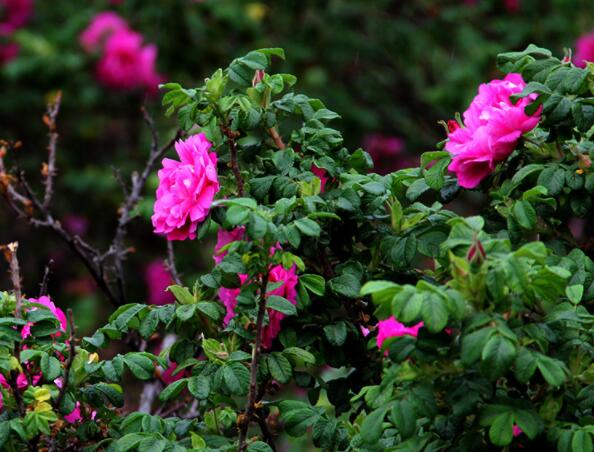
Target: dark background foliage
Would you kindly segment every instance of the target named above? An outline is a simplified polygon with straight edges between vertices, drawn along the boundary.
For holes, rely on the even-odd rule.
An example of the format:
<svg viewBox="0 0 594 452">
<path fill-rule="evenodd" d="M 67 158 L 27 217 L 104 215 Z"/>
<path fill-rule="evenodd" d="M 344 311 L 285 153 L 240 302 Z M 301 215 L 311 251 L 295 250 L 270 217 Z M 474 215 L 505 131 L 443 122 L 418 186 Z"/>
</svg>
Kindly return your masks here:
<svg viewBox="0 0 594 452">
<path fill-rule="evenodd" d="M 118 168 L 125 176 L 142 166 L 149 147 L 149 130 L 144 126 L 139 107 L 143 104 L 154 113 L 164 139 L 173 134 L 173 122 L 162 117 L 158 96 L 148 97 L 139 92 L 112 92 L 98 85 L 93 74 L 94 61 L 79 46 L 78 35 L 98 11 L 115 10 L 159 49 L 158 68 L 167 80 L 179 81 L 185 86 L 197 85 L 216 68 L 256 47 L 284 47 L 288 57 L 281 70 L 299 75 L 299 91 L 322 98 L 328 107 L 342 114 L 340 125 L 349 148 L 365 145 L 383 171 L 417 164 L 419 152 L 431 150 L 445 135 L 437 120 L 448 119 L 464 108 L 477 89 L 477 81 L 498 77 L 493 56 L 502 51 L 523 48 L 532 41 L 562 55 L 564 48 L 573 46 L 576 38 L 594 27 L 594 9 L 590 0 L 521 0 L 519 11 L 507 9 L 503 0 L 453 0 L 377 1 L 355 0 L 259 2 L 232 0 L 141 0 L 72 2 L 63 0 L 37 1 L 31 21 L 12 37 L 22 46 L 19 57 L 0 69 L 2 100 L 0 107 L 0 138 L 23 141 L 18 159 L 30 176 L 38 175 L 40 165 L 46 158 L 46 130 L 41 118 L 47 98 L 59 88 L 65 95 L 58 123 L 60 135 L 55 206 L 58 216 L 96 244 L 109 243 L 122 196 L 112 168 Z M 32 295 L 49 258 L 55 261 L 49 292 L 59 294 L 58 304 L 64 306 L 76 300 L 75 315 L 81 328 L 89 332 L 109 309 L 101 295 L 96 293 L 82 266 L 52 234 L 14 219 L 0 204 L 0 243 L 19 239 L 26 277 L 25 288 Z M 164 256 L 165 242 L 152 234 L 149 218 L 152 201 L 150 193 L 139 210 L 146 220 L 133 223 L 130 243 L 138 250 L 129 257 L 130 290 L 141 301 L 147 292 L 141 275 L 147 262 Z M 190 242 L 179 247 L 179 265 L 188 280 L 211 265 L 210 251 L 206 245 Z M 377 134 L 402 140 L 402 150 L 386 156 L 374 149 L 369 137 Z M 152 178 L 149 189 L 156 187 Z"/>
</svg>

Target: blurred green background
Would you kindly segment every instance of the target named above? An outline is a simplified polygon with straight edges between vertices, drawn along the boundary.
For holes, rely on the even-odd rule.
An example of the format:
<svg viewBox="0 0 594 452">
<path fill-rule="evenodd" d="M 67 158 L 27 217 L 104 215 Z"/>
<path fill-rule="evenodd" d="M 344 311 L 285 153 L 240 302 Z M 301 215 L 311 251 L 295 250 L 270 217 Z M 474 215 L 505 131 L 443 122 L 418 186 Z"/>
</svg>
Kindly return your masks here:
<svg viewBox="0 0 594 452">
<path fill-rule="evenodd" d="M 258 47 L 283 47 L 288 59 L 276 68 L 299 76 L 297 90 L 320 98 L 343 117 L 334 126 L 343 130 L 348 148 L 364 147 L 374 158 L 381 173 L 416 164 L 420 152 L 430 150 L 446 136 L 438 121 L 452 118 L 455 112 L 464 110 L 481 82 L 498 76 L 494 63 L 497 52 L 521 49 L 532 42 L 563 55 L 564 49 L 574 46 L 577 37 L 594 29 L 594 2 L 590 0 L 350 0 L 293 0 L 256 2 L 232 0 L 131 0 L 105 1 L 37 0 L 26 23 L 10 34 L 0 32 L 0 45 L 18 44 L 18 56 L 0 67 L 0 138 L 24 142 L 17 159 L 32 179 L 38 181 L 41 162 L 46 159 L 47 132 L 41 119 L 48 97 L 57 90 L 63 91 L 63 105 L 58 121 L 60 136 L 54 210 L 65 225 L 104 249 L 113 233 L 121 192 L 112 172 L 115 166 L 127 177 L 133 169 L 141 169 L 149 149 L 149 132 L 143 122 L 139 107 L 144 104 L 158 123 L 163 142 L 174 132 L 174 121 L 163 117 L 159 96 L 137 91 L 112 91 L 99 84 L 95 75 L 96 57 L 84 53 L 77 38 L 97 12 L 116 11 L 148 42 L 158 45 L 157 68 L 166 80 L 192 87 L 234 58 Z M 27 294 L 36 295 L 44 266 L 50 258 L 54 260 L 50 292 L 60 306 L 72 305 L 82 332 L 88 332 L 106 317 L 111 308 L 96 290 L 80 263 L 50 231 L 35 229 L 18 220 L 0 202 L 0 243 L 19 240 Z M 147 263 L 164 258 L 165 241 L 152 234 L 150 218 L 154 178 L 140 210 L 143 217 L 131 226 L 128 243 L 136 249 L 126 264 L 132 301 L 145 300 L 148 290 L 144 275 Z M 192 285 L 194 276 L 211 265 L 211 242 L 185 242 L 175 246 L 186 283 Z M 6 0 L 0 0 L 0 19 L 6 14 Z"/>
</svg>

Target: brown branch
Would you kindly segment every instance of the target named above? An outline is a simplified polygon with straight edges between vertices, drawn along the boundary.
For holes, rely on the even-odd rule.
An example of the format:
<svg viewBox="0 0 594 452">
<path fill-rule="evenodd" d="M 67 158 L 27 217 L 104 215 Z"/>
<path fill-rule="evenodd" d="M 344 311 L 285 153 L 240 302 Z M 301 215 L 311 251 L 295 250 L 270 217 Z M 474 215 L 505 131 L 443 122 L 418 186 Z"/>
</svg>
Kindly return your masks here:
<svg viewBox="0 0 594 452">
<path fill-rule="evenodd" d="M 250 379 L 247 406 L 245 412 L 240 415 L 237 422 L 240 430 L 238 452 L 244 452 L 248 446 L 246 442 L 249 425 L 254 417 L 255 411 L 257 410 L 256 403 L 258 389 L 257 380 L 259 361 L 261 352 L 263 323 L 266 310 L 266 288 L 268 281 L 268 275 L 262 278 L 256 325 L 256 337 L 252 352 L 252 358 L 250 366 Z"/>
<path fill-rule="evenodd" d="M 278 149 L 282 150 L 286 148 L 286 146 L 280 135 L 275 127 L 272 127 L 267 129 L 268 134 L 269 133 Z"/>
<path fill-rule="evenodd" d="M 228 134 L 229 140 L 230 151 L 231 157 L 231 162 L 230 160 L 231 169 L 236 180 L 238 192 L 239 196 L 243 197 L 244 193 L 244 183 L 239 167 L 237 153 L 237 146 L 234 137 L 230 133 Z"/>
<path fill-rule="evenodd" d="M 69 355 L 66 363 L 65 370 L 65 374 L 62 386 L 60 390 L 57 398 L 55 404 L 56 409 L 60 409 L 59 408 L 65 396 L 67 390 L 71 368 L 76 355 L 75 332 L 76 332 L 75 327 L 72 310 L 68 308 L 67 313 L 67 319 L 70 331 L 69 334 L 68 344 L 69 346 Z"/>
<path fill-rule="evenodd" d="M 0 246 L 0 248 L 3 252 L 5 258 L 9 265 L 9 270 L 15 298 L 16 300 L 15 316 L 21 319 L 21 312 L 22 294 L 20 270 L 17 254 L 18 246 L 18 242 L 13 242 L 6 245 Z"/>
<path fill-rule="evenodd" d="M 53 259 L 50 259 L 50 260 L 45 267 L 42 281 L 40 285 L 40 291 L 39 295 L 40 297 L 48 294 L 48 290 L 49 279 L 51 272 L 51 267 L 54 263 Z"/>
<path fill-rule="evenodd" d="M 49 132 L 48 155 L 47 167 L 44 164 L 42 172 L 45 178 L 45 191 L 43 203 L 44 208 L 49 208 L 53 194 L 53 180 L 56 173 L 56 148 L 59 135 L 58 134 L 56 124 L 56 119 L 60 108 L 62 95 L 59 90 L 53 101 L 48 104 L 47 111 L 43 118 L 44 123 L 47 125 Z"/>
<path fill-rule="evenodd" d="M 183 285 L 180 277 L 176 267 L 175 259 L 175 255 L 173 246 L 173 242 L 167 239 L 167 258 L 165 264 L 174 282 L 178 285 Z"/>
</svg>

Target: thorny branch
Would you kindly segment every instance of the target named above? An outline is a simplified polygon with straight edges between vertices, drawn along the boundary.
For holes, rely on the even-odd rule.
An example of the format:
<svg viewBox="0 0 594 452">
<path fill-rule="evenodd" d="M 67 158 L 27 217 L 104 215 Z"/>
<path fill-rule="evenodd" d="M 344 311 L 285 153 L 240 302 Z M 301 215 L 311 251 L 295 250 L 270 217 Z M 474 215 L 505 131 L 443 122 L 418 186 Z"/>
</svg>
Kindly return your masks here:
<svg viewBox="0 0 594 452">
<path fill-rule="evenodd" d="M 4 257 L 9 265 L 9 271 L 16 301 L 15 314 L 16 318 L 21 318 L 21 312 L 22 294 L 20 270 L 17 254 L 18 246 L 18 242 L 13 242 L 0 247 L 4 253 Z"/>
<path fill-rule="evenodd" d="M 49 141 L 48 146 L 48 162 L 42 166 L 42 173 L 45 178 L 45 192 L 43 202 L 43 206 L 45 209 L 49 208 L 53 194 L 53 181 L 56 171 L 56 148 L 59 135 L 57 131 L 56 120 L 60 108 L 62 95 L 59 90 L 53 101 L 48 104 L 47 112 L 42 119 L 48 128 Z"/>
<path fill-rule="evenodd" d="M 56 122 L 62 95 L 58 94 L 48 107 L 43 119 L 49 130 L 48 163 L 43 165 L 42 172 L 45 187 L 43 200 L 37 196 L 22 172 L 16 166 L 12 171 L 8 171 L 4 162 L 4 158 L 9 150 L 14 151 L 20 147 L 20 143 L 10 143 L 0 140 L 0 190 L 7 200 L 9 205 L 16 214 L 34 226 L 48 228 L 65 242 L 84 264 L 100 289 L 115 307 L 126 303 L 125 283 L 123 265 L 123 260 L 131 250 L 124 245 L 128 225 L 134 218 L 133 211 L 140 200 L 147 180 L 157 163 L 183 134 L 179 129 L 173 139 L 163 146 L 159 148 L 158 136 L 154 122 L 148 113 L 143 109 L 144 119 L 151 132 L 152 142 L 148 159 L 140 175 L 136 172 L 132 175 L 130 191 L 124 190 L 125 199 L 118 211 L 118 222 L 112 242 L 105 253 L 101 252 L 78 236 L 67 231 L 55 217 L 51 209 L 51 202 L 53 195 L 54 177 L 56 173 L 56 148 L 59 136 L 57 130 Z M 115 289 L 111 284 L 115 279 Z"/>
<path fill-rule="evenodd" d="M 40 285 L 40 291 L 39 295 L 40 297 L 48 294 L 48 289 L 49 279 L 51 272 L 51 268 L 54 262 L 52 258 L 50 260 L 45 267 L 44 273 L 42 281 Z"/>
<path fill-rule="evenodd" d="M 167 240 L 167 255 L 166 266 L 174 282 L 178 285 L 183 285 L 179 273 L 178 273 L 175 261 L 175 255 L 172 241 Z"/>
<path fill-rule="evenodd" d="M 262 278 L 256 323 L 256 337 L 252 352 L 252 357 L 250 367 L 250 377 L 248 399 L 246 410 L 238 418 L 237 423 L 240 431 L 238 452 L 244 452 L 248 446 L 246 441 L 249 425 L 254 418 L 258 407 L 258 403 L 257 396 L 258 392 L 257 379 L 262 343 L 263 323 L 266 310 L 266 289 L 268 282 L 268 276 Z"/>
</svg>

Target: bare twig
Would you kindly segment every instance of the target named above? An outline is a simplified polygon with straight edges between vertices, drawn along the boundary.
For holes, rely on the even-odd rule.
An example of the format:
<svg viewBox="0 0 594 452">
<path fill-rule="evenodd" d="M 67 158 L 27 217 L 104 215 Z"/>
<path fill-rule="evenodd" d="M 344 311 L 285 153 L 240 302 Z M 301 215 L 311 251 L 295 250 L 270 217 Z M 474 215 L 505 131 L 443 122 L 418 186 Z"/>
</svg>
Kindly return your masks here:
<svg viewBox="0 0 594 452">
<path fill-rule="evenodd" d="M 50 205 L 53 194 L 53 180 L 56 173 L 56 148 L 59 135 L 58 134 L 56 124 L 56 119 L 60 108 L 62 95 L 60 91 L 58 91 L 53 101 L 48 104 L 47 111 L 43 118 L 45 124 L 47 125 L 49 133 L 48 154 L 48 159 L 47 166 L 44 164 L 42 172 L 45 178 L 45 191 L 43 203 L 43 207 L 47 209 Z"/>
<path fill-rule="evenodd" d="M 18 246 L 18 242 L 13 242 L 6 245 L 2 245 L 0 248 L 4 252 L 4 256 L 9 265 L 9 271 L 16 301 L 15 316 L 20 319 L 21 315 L 21 311 L 22 295 L 21 282 L 20 269 L 17 254 Z"/>
<path fill-rule="evenodd" d="M 16 149 L 17 145 L 0 141 L 0 191 L 6 198 L 10 206 L 20 218 L 26 219 L 31 225 L 50 229 L 67 244 L 83 263 L 97 284 L 99 288 L 115 306 L 124 304 L 126 299 L 123 261 L 131 249 L 125 247 L 124 241 L 128 224 L 133 218 L 132 213 L 141 198 L 147 180 L 159 159 L 170 149 L 183 134 L 179 129 L 174 138 L 163 147 L 159 147 L 158 136 L 154 122 L 148 113 L 143 110 L 145 120 L 151 131 L 152 141 L 149 157 L 140 175 L 134 173 L 131 179 L 132 184 L 129 192 L 124 189 L 125 200 L 118 212 L 118 221 L 113 240 L 106 252 L 102 253 L 78 236 L 68 232 L 54 216 L 50 209 L 53 192 L 53 180 L 56 170 L 56 149 L 58 137 L 56 126 L 56 120 L 59 110 L 61 97 L 59 93 L 53 102 L 49 104 L 44 120 L 49 129 L 48 162 L 43 170 L 45 190 L 43 200 L 37 197 L 24 175 L 18 168 L 13 172 L 16 176 L 9 174 L 5 166 L 4 159 L 8 148 Z M 116 289 L 112 288 L 113 279 L 116 284 Z"/>
<path fill-rule="evenodd" d="M 239 196 L 244 196 L 244 183 L 239 167 L 237 153 L 237 146 L 233 136 L 228 133 L 231 158 L 230 165 L 231 165 L 231 169 L 236 180 L 238 191 Z"/>
<path fill-rule="evenodd" d="M 178 285 L 183 285 L 180 277 L 176 267 L 175 259 L 175 255 L 173 246 L 173 242 L 167 239 L 167 258 L 165 263 L 168 270 L 174 282 Z"/>
<path fill-rule="evenodd" d="M 271 127 L 273 128 L 268 128 L 267 131 L 269 133 L 278 149 L 282 150 L 286 148 L 286 146 L 282 139 L 282 138 L 275 127 Z"/>
<path fill-rule="evenodd" d="M 55 404 L 55 408 L 59 409 L 64 397 L 67 390 L 69 380 L 69 376 L 70 372 L 76 353 L 75 335 L 76 333 L 74 320 L 72 310 L 68 308 L 67 313 L 67 319 L 70 331 L 69 334 L 68 344 L 69 346 L 69 355 L 66 363 L 65 370 L 65 374 L 64 379 L 57 398 Z"/>
<path fill-rule="evenodd" d="M 250 379 L 247 406 L 245 412 L 240 415 L 237 422 L 240 431 L 238 452 L 244 452 L 247 447 L 246 440 L 249 426 L 257 409 L 256 403 L 258 389 L 257 384 L 257 379 L 260 355 L 261 353 L 263 324 L 266 307 L 266 288 L 268 281 L 268 276 L 262 278 L 256 323 L 256 336 L 254 345 L 252 351 L 252 357 L 250 367 Z"/>
<path fill-rule="evenodd" d="M 40 297 L 48 294 L 48 289 L 49 279 L 51 272 L 51 268 L 54 262 L 51 258 L 45 267 L 44 273 L 42 281 L 40 285 L 40 291 L 39 295 Z"/>
</svg>

